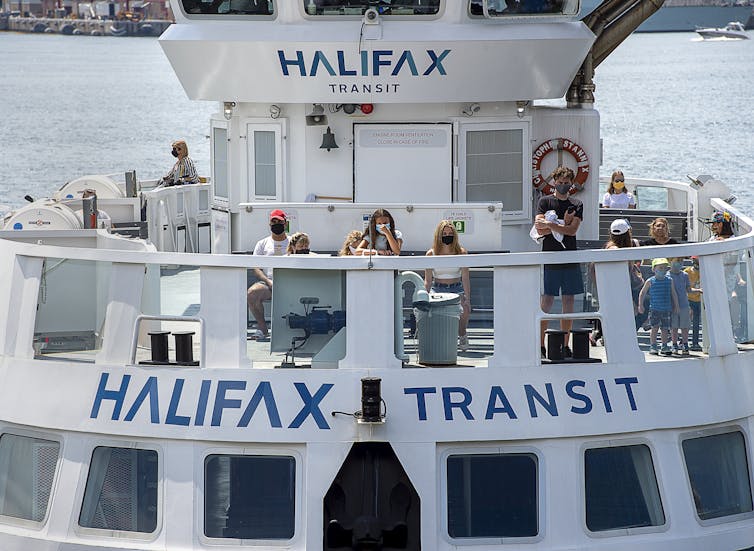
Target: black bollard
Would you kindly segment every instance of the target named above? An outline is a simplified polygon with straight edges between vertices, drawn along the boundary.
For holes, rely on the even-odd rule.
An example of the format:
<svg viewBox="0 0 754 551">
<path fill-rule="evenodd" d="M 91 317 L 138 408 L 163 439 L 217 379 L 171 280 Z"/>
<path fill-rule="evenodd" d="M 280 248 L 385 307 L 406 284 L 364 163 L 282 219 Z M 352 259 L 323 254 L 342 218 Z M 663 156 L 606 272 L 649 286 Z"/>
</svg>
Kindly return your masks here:
<svg viewBox="0 0 754 551">
<path fill-rule="evenodd" d="M 165 364 L 169 363 L 168 356 L 168 339 L 169 331 L 159 331 L 155 332 L 150 332 L 149 334 L 151 338 L 151 361 L 154 363 L 158 363 Z"/>
<path fill-rule="evenodd" d="M 565 339 L 567 332 L 561 330 L 551 329 L 546 330 L 547 350 L 547 359 L 553 362 L 562 362 L 564 359 L 564 353 L 563 349 L 565 345 Z"/>
<path fill-rule="evenodd" d="M 591 330 L 587 328 L 580 329 L 571 329 L 572 339 L 572 351 L 574 360 L 588 360 L 590 351 L 589 336 Z"/>
<path fill-rule="evenodd" d="M 194 331 L 184 331 L 180 332 L 174 332 L 176 356 L 176 362 L 180 364 L 193 364 L 193 347 L 192 338 L 195 333 Z"/>
</svg>

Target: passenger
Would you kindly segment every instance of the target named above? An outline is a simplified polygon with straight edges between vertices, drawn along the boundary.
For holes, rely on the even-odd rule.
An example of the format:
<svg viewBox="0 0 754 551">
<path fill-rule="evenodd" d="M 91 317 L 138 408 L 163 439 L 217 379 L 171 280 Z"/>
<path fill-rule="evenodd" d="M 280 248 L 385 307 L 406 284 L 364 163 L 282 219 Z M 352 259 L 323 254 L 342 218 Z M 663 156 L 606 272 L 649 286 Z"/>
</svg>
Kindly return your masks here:
<svg viewBox="0 0 754 551">
<path fill-rule="evenodd" d="M 286 255 L 307 254 L 311 254 L 310 247 L 310 238 L 306 233 L 300 232 L 296 232 L 290 236 L 286 251 Z"/>
<path fill-rule="evenodd" d="M 670 237 L 669 233 L 671 228 L 666 218 L 662 217 L 655 218 L 648 226 L 650 230 L 650 238 L 640 242 L 641 246 L 670 245 L 680 243 L 674 238 Z"/>
<path fill-rule="evenodd" d="M 362 239 L 354 254 L 357 255 L 368 255 L 372 254 L 383 255 L 400 255 L 402 243 L 402 235 L 400 231 L 396 229 L 394 220 L 390 212 L 384 209 L 376 209 L 370 218 L 369 225 L 366 231 L 362 234 Z"/>
<path fill-rule="evenodd" d="M 264 339 L 270 335 L 264 316 L 264 309 L 263 302 L 271 299 L 273 282 L 272 278 L 273 272 L 272 268 L 262 269 L 254 268 L 254 272 L 259 280 L 250 286 L 247 291 L 247 304 L 257 324 L 257 328 L 253 334 L 253 338 Z M 281 256 L 286 253 L 289 243 L 289 238 L 285 232 L 287 217 L 284 211 L 275 208 L 270 214 L 269 223 L 270 235 L 258 241 L 255 246 L 253 254 L 260 256 Z"/>
<path fill-rule="evenodd" d="M 601 207 L 605 208 L 624 209 L 636 209 L 636 202 L 634 196 L 629 192 L 625 186 L 625 178 L 621 171 L 617 170 L 612 173 L 610 184 L 602 200 Z"/>
<path fill-rule="evenodd" d="M 569 196 L 569 192 L 572 187 L 575 174 L 572 169 L 562 166 L 555 169 L 552 174 L 555 189 L 554 193 L 540 198 L 535 219 L 535 227 L 540 235 L 544 236 L 542 243 L 542 251 L 553 251 L 576 250 L 576 234 L 583 219 L 583 205 L 581 201 Z M 541 309 L 547 314 L 552 307 L 555 296 L 561 295 L 563 313 L 574 312 L 574 295 L 584 293 L 580 264 L 566 264 L 544 265 L 544 292 L 541 297 Z M 541 352 L 544 357 L 547 353 L 544 346 L 545 332 L 548 322 L 543 318 L 540 327 Z M 547 221 L 545 215 L 550 210 L 555 210 L 558 219 L 564 220 L 562 225 L 555 221 Z M 570 331 L 572 324 L 571 319 L 560 319 L 560 326 L 562 331 Z M 563 352 L 565 357 L 571 356 L 571 350 L 566 339 Z M 555 234 L 562 234 L 562 242 L 555 238 Z"/>
<path fill-rule="evenodd" d="M 425 286 L 428 291 L 438 293 L 454 293 L 460 295 L 462 311 L 459 322 L 459 331 L 458 346 L 461 351 L 468 350 L 467 326 L 470 315 L 470 284 L 468 268 L 436 268 L 425 270 Z M 453 223 L 448 220 L 442 220 L 435 229 L 432 248 L 425 252 L 427 256 L 468 254 L 466 250 L 460 245 L 458 233 Z"/>
<path fill-rule="evenodd" d="M 701 320 L 701 295 L 699 261 L 698 256 L 691 256 L 692 265 L 684 270 L 689 278 L 690 284 L 692 289 L 686 294 L 689 302 L 691 319 L 691 343 L 689 346 L 689 351 L 703 351 L 699 339 Z"/>
<path fill-rule="evenodd" d="M 725 279 L 734 336 L 737 342 L 743 342 L 745 338 L 741 316 L 741 307 L 739 293 L 739 287 L 746 286 L 746 281 L 741 277 L 739 265 L 741 252 L 733 251 L 725 254 L 723 259 Z M 711 227 L 712 235 L 709 241 L 724 240 L 734 236 L 731 213 L 724 211 L 716 211 L 711 218 Z"/>
<path fill-rule="evenodd" d="M 690 326 L 690 308 L 688 298 L 688 293 L 692 290 L 688 274 L 682 270 L 683 264 L 683 258 L 670 258 L 670 274 L 678 301 L 678 310 L 673 313 L 671 320 L 671 337 L 672 353 L 679 355 L 689 355 L 688 338 L 688 334 Z"/>
<path fill-rule="evenodd" d="M 660 330 L 662 347 L 659 353 L 667 356 L 672 355 L 672 350 L 669 344 L 672 313 L 678 310 L 678 302 L 676 294 L 671 278 L 667 276 L 669 265 L 667 258 L 654 258 L 651 263 L 655 275 L 647 279 L 640 293 L 639 300 L 639 313 L 644 311 L 644 298 L 648 294 L 650 298 L 649 304 L 650 342 L 650 354 L 657 355 L 658 351 L 656 340 L 658 330 Z"/>
<path fill-rule="evenodd" d="M 170 186 L 186 184 L 196 184 L 200 182 L 193 162 L 188 155 L 187 143 L 183 140 L 177 140 L 171 144 L 171 153 L 177 160 L 169 173 L 160 179 L 158 183 L 159 186 Z"/>
<path fill-rule="evenodd" d="M 353 230 L 348 233 L 340 250 L 337 256 L 350 256 L 354 255 L 356 251 L 358 246 L 362 240 L 363 232 L 359 230 Z"/>
</svg>

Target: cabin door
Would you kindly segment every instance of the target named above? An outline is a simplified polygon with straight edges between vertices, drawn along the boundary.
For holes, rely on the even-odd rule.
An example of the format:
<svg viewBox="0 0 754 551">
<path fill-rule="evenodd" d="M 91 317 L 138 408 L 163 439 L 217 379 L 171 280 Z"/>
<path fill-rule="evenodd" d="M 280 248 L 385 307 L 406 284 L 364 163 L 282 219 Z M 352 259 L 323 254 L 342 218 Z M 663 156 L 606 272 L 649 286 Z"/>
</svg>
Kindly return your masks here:
<svg viewBox="0 0 754 551">
<path fill-rule="evenodd" d="M 450 203 L 452 199 L 452 124 L 354 124 L 354 198 L 355 202 L 376 203 L 406 202 L 411 203 Z"/>
</svg>

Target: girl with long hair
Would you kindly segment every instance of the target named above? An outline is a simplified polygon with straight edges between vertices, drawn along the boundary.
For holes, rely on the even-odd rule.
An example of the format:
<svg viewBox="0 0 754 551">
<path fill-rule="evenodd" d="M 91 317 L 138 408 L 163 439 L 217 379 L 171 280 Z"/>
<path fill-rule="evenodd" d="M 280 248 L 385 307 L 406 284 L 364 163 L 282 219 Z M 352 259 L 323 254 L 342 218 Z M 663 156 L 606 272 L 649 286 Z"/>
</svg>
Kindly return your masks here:
<svg viewBox="0 0 754 551">
<path fill-rule="evenodd" d="M 612 174 L 610 183 L 606 193 L 603 198 L 601 205 L 604 208 L 631 209 L 636 209 L 636 201 L 633 195 L 629 192 L 625 186 L 625 178 L 621 170 L 615 170 Z"/>
<path fill-rule="evenodd" d="M 374 211 L 370 218 L 369 225 L 366 231 L 362 234 L 362 239 L 355 252 L 355 255 L 375 254 L 380 255 L 400 255 L 402 243 L 402 235 L 400 231 L 396 229 L 393 217 L 389 211 L 380 208 Z"/>
</svg>

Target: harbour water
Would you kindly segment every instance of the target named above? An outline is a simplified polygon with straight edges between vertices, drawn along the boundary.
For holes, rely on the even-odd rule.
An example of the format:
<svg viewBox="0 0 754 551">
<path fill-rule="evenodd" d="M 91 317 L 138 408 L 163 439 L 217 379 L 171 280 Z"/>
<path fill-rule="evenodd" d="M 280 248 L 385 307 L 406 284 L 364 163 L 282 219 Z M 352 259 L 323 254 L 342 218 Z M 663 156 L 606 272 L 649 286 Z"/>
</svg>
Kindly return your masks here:
<svg viewBox="0 0 754 551">
<path fill-rule="evenodd" d="M 208 116 L 219 109 L 216 103 L 188 101 L 156 39 L 44 35 L 2 33 L 0 39 L 0 204 L 12 207 L 22 204 L 24 195 L 39 197 L 49 195 L 69 179 L 91 173 L 120 173 L 134 168 L 140 178 L 158 178 L 171 167 L 170 142 L 185 137 L 200 174 L 209 174 Z M 754 187 L 750 183 L 754 161 L 754 40 L 700 41 L 694 32 L 631 35 L 596 71 L 596 106 L 602 118 L 604 156 L 600 169 L 602 176 L 619 167 L 629 176 L 685 180 L 685 175 L 712 174 L 729 183 L 746 210 L 754 210 Z"/>
</svg>

